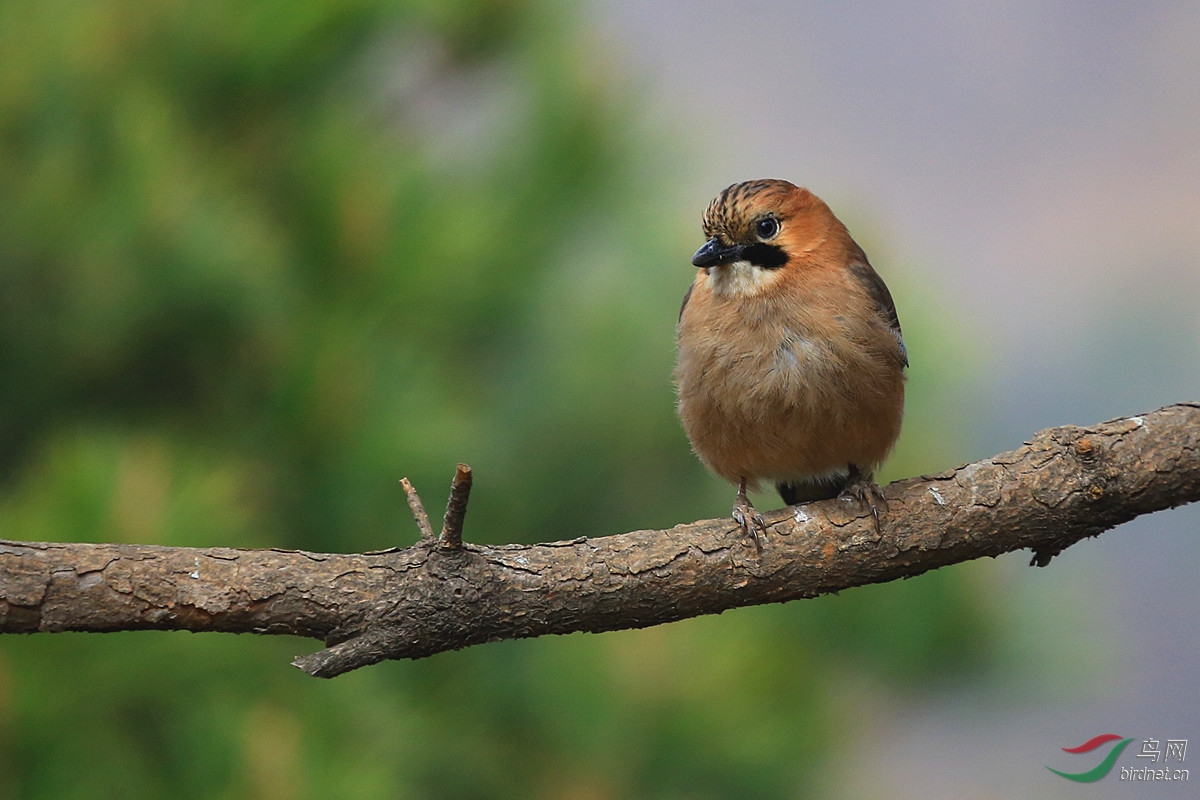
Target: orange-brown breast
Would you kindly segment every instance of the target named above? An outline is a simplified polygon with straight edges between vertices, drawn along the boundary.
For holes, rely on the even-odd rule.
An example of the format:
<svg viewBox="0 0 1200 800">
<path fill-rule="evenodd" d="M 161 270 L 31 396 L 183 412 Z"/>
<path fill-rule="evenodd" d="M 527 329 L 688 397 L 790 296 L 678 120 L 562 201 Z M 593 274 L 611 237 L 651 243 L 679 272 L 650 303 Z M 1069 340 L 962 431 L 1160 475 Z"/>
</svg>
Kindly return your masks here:
<svg viewBox="0 0 1200 800">
<path fill-rule="evenodd" d="M 773 276 L 770 288 L 758 294 L 716 293 L 713 289 L 714 276 L 700 269 L 678 325 L 679 357 L 675 373 L 679 396 L 679 415 L 697 456 L 716 474 L 734 483 L 745 477 L 753 487 L 760 481 L 781 482 L 845 472 L 848 463 L 869 471 L 882 462 L 899 436 L 904 396 L 903 356 L 896 334 L 879 314 L 865 288 L 844 268 L 828 266 L 846 260 L 847 236 L 846 243 L 828 242 Z"/>
</svg>

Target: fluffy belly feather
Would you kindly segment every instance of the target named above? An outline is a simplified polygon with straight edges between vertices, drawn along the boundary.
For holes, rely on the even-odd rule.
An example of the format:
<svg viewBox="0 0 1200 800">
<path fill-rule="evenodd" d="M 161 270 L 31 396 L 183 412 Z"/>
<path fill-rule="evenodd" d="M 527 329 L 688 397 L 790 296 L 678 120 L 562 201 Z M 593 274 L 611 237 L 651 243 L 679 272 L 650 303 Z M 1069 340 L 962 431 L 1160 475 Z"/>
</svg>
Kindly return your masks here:
<svg viewBox="0 0 1200 800">
<path fill-rule="evenodd" d="M 903 379 L 901 370 L 872 361 L 870 348 L 859 348 L 859 352 L 840 352 L 828 343 L 786 331 L 776 332 L 775 344 L 748 341 L 737 350 L 706 336 L 682 351 L 677 371 L 680 417 L 699 458 L 716 474 L 735 484 L 744 477 L 753 487 L 760 481 L 778 482 L 843 475 L 851 463 L 869 472 L 885 458 L 899 434 L 903 403 Z"/>
</svg>

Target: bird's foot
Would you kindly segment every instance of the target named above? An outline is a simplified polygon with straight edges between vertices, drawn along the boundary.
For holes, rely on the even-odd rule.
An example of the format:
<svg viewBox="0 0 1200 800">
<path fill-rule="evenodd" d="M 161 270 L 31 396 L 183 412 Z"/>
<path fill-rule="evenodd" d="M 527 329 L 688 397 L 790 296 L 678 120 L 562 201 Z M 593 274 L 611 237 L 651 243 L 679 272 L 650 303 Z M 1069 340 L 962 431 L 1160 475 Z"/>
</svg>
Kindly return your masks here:
<svg viewBox="0 0 1200 800">
<path fill-rule="evenodd" d="M 765 521 L 752 504 L 746 494 L 746 483 L 744 479 L 740 484 L 733 508 L 732 515 L 733 520 L 742 528 L 743 532 L 753 537 L 758 552 L 762 551 L 765 538 L 766 528 Z"/>
<path fill-rule="evenodd" d="M 844 499 L 848 499 L 856 501 L 871 514 L 876 532 L 881 534 L 880 511 L 886 513 L 889 509 L 881 488 L 873 481 L 870 473 L 865 474 L 852 464 L 847 481 L 839 496 Z"/>
</svg>

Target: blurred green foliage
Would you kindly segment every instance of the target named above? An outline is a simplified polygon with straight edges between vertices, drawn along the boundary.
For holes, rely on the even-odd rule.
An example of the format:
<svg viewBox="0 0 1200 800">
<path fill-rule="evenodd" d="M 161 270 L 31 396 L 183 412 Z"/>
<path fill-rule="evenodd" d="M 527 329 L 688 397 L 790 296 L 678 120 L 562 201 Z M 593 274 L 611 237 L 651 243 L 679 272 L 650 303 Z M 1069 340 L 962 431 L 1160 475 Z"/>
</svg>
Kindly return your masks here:
<svg viewBox="0 0 1200 800">
<path fill-rule="evenodd" d="M 670 194 L 669 148 L 633 124 L 628 95 L 608 60 L 555 5 L 497 0 L 197 2 L 0 2 L 0 538 L 359 550 L 409 543 L 415 535 L 396 479 L 407 474 L 436 508 L 458 460 L 474 465 L 477 481 L 465 532 L 474 541 L 531 541 L 613 533 L 726 513 L 732 491 L 702 473 L 674 419 L 670 379 L 674 323 L 704 197 L 683 208 Z M 788 797 L 803 793 L 829 749 L 853 734 L 853 719 L 889 685 L 914 689 L 988 663 L 990 607 L 962 569 L 813 602 L 742 611 L 645 631 L 503 643 L 316 682 L 286 665 L 315 644 L 296 640 L 152 633 L 21 637 L 0 640 L 0 798 Z M 928 399 L 913 406 L 894 472 L 934 466 L 947 432 Z M 905 312 L 916 381 L 922 374 L 921 322 Z"/>
</svg>

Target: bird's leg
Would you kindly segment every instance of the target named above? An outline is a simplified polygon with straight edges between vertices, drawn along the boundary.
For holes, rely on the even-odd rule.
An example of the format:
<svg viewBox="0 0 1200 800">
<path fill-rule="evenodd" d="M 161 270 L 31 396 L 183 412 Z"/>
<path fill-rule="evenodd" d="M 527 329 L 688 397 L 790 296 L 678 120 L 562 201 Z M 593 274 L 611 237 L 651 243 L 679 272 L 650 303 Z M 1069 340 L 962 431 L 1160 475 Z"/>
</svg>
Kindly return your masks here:
<svg viewBox="0 0 1200 800">
<path fill-rule="evenodd" d="M 745 533 L 750 534 L 754 539 L 756 547 L 761 552 L 765 537 L 766 527 L 764 519 L 756 510 L 748 498 L 746 492 L 747 479 L 743 477 L 740 481 L 732 512 L 732 516 Z"/>
<path fill-rule="evenodd" d="M 847 481 L 839 497 L 855 500 L 868 510 L 872 516 L 876 532 L 881 534 L 880 512 L 888 512 L 888 505 L 880 487 L 873 481 L 871 473 L 864 473 L 855 464 L 850 464 Z"/>
</svg>

